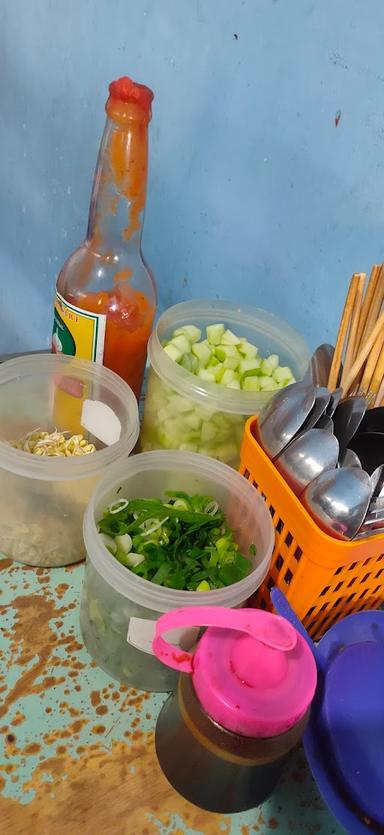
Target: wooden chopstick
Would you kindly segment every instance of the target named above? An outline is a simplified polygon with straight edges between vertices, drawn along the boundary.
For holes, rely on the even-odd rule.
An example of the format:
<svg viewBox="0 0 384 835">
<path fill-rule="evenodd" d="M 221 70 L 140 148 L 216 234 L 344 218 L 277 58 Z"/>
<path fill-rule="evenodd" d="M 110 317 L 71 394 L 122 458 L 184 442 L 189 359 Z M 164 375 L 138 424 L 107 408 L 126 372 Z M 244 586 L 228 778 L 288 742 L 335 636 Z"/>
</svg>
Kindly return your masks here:
<svg viewBox="0 0 384 835">
<path fill-rule="evenodd" d="M 360 345 L 363 346 L 370 335 L 377 320 L 381 312 L 384 296 L 384 266 L 383 263 L 380 267 L 371 301 L 361 339 Z"/>
<path fill-rule="evenodd" d="M 357 277 L 355 294 L 350 322 L 350 326 L 345 355 L 343 372 L 340 384 L 343 389 L 344 382 L 356 356 L 356 348 L 357 332 L 360 316 L 364 289 L 366 278 L 366 273 L 359 273 Z"/>
<path fill-rule="evenodd" d="M 345 341 L 353 310 L 354 302 L 359 278 L 359 274 L 354 274 L 351 279 L 346 299 L 340 324 L 334 353 L 328 381 L 328 387 L 331 392 L 336 388 L 342 360 Z"/>
<path fill-rule="evenodd" d="M 383 377 L 373 405 L 376 407 L 383 405 L 384 397 L 384 377 Z"/>
<path fill-rule="evenodd" d="M 383 380 L 384 376 L 384 355 L 383 338 L 382 342 L 382 346 L 372 378 L 370 382 L 369 389 L 373 394 L 377 394 Z"/>
<path fill-rule="evenodd" d="M 356 345 L 356 355 L 360 347 L 363 334 L 372 300 L 375 293 L 377 283 L 382 265 L 375 264 L 372 267 L 361 310 L 357 332 Z"/>
<path fill-rule="evenodd" d="M 355 380 L 374 345 L 380 333 L 384 333 L 384 313 L 382 313 L 376 322 L 370 335 L 364 344 L 346 377 L 343 389 L 344 393 L 348 392 Z"/>
<path fill-rule="evenodd" d="M 380 333 L 377 338 L 367 360 L 362 378 L 358 388 L 360 394 L 367 394 L 371 389 L 371 383 L 382 349 L 384 341 L 384 334 Z"/>
</svg>

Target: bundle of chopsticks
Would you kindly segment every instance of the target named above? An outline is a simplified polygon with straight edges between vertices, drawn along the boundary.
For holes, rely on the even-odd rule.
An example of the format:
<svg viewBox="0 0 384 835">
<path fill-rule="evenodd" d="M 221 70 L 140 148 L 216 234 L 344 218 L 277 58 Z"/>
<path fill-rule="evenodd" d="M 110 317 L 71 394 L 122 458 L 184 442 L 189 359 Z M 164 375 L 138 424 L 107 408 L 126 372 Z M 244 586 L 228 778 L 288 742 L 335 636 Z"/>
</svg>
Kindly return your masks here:
<svg viewBox="0 0 384 835">
<path fill-rule="evenodd" d="M 384 405 L 384 264 L 373 266 L 368 281 L 365 273 L 356 273 L 352 276 L 341 319 L 327 387 L 332 391 L 339 385 L 343 390 L 343 397 L 358 394 L 366 395 L 369 407 Z"/>
</svg>

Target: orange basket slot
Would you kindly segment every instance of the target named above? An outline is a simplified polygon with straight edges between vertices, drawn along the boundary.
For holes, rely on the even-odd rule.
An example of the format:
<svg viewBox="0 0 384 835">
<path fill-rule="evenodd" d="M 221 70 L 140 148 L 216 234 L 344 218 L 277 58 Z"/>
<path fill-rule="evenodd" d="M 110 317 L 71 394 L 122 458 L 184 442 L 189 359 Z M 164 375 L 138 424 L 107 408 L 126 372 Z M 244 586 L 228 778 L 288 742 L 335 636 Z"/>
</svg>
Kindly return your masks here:
<svg viewBox="0 0 384 835">
<path fill-rule="evenodd" d="M 384 600 L 384 533 L 369 538 L 346 542 L 332 538 L 319 528 L 279 473 L 253 435 L 258 421 L 254 417 L 247 420 L 242 445 L 240 471 L 255 487 L 265 500 L 272 516 L 276 537 L 270 568 L 265 580 L 250 601 L 253 606 L 271 609 L 269 590 L 277 585 L 284 593 L 311 636 L 317 640 L 334 623 L 347 615 L 361 610 L 379 608 Z"/>
</svg>

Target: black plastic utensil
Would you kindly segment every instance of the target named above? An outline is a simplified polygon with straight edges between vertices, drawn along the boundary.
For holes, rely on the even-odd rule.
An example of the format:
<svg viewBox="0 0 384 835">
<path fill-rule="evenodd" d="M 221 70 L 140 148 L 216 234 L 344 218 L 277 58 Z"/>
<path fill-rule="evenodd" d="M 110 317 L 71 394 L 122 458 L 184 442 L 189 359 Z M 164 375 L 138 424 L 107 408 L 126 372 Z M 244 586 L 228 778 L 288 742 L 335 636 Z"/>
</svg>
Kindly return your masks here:
<svg viewBox="0 0 384 835">
<path fill-rule="evenodd" d="M 356 452 L 361 462 L 363 469 L 370 475 L 382 464 L 384 464 L 384 433 L 373 432 L 359 433 L 353 437 L 349 443 L 349 447 Z"/>
<path fill-rule="evenodd" d="M 361 422 L 359 429 L 360 433 L 374 432 L 378 432 L 384 434 L 384 407 L 378 407 L 367 410 Z"/>
<path fill-rule="evenodd" d="M 350 441 L 355 435 L 360 425 L 366 411 L 366 399 L 362 396 L 351 396 L 339 403 L 333 416 L 334 428 L 334 433 L 339 442 L 340 448 L 340 457 L 342 457 L 343 453 L 349 445 L 353 450 L 355 448 L 351 446 Z"/>
</svg>

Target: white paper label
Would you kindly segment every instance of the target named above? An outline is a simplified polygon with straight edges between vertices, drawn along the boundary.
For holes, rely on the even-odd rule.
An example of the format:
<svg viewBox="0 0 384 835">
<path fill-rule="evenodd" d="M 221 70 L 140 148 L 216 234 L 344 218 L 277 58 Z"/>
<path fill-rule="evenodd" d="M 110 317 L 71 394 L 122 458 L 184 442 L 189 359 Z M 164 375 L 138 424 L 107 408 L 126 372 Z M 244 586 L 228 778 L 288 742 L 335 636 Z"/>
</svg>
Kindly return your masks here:
<svg viewBox="0 0 384 835">
<path fill-rule="evenodd" d="M 153 655 L 152 644 L 155 635 L 156 621 L 133 617 L 129 621 L 127 637 L 127 642 L 143 652 Z M 190 649 L 196 641 L 199 632 L 198 628 L 193 627 L 191 628 L 184 628 L 171 630 L 166 633 L 166 640 L 173 645 L 179 647 L 185 651 Z"/>
</svg>

